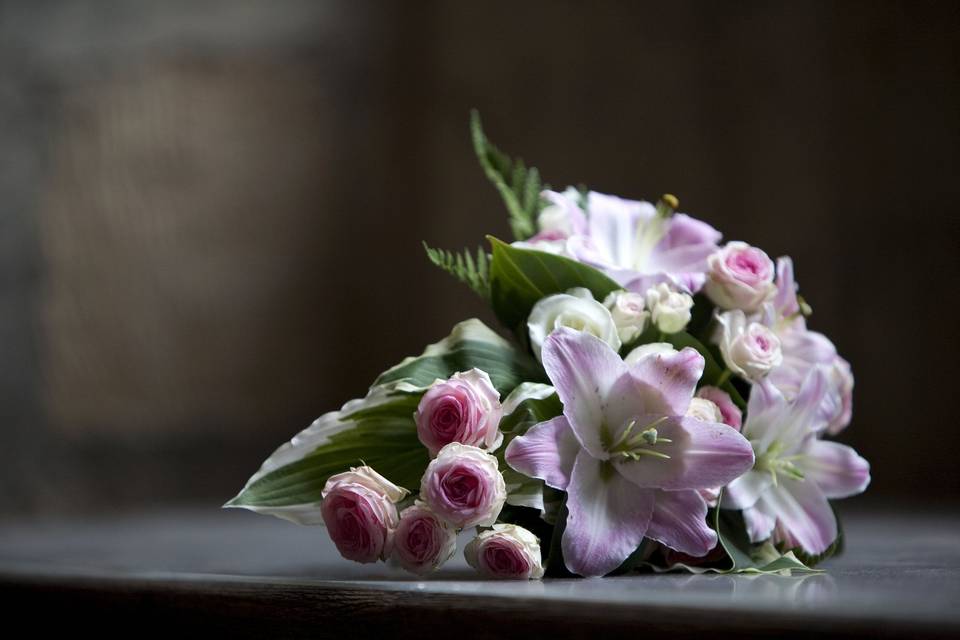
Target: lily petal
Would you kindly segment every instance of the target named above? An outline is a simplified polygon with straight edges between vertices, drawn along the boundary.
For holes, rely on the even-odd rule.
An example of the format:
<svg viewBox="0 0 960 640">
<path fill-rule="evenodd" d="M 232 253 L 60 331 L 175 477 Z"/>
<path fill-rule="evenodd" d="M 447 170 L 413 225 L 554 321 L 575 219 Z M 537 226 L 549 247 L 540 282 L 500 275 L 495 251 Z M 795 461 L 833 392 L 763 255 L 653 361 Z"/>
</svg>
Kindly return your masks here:
<svg viewBox="0 0 960 640">
<path fill-rule="evenodd" d="M 870 482 L 870 464 L 849 446 L 829 441 L 813 440 L 806 451 L 806 456 L 799 461 L 799 465 L 806 479 L 816 483 L 827 498 L 843 498 L 862 493 Z"/>
<path fill-rule="evenodd" d="M 652 517 L 646 536 L 656 540 L 675 550 L 688 555 L 697 557 L 704 556 L 717 545 L 717 533 L 706 524 L 707 504 L 697 491 L 658 491 L 656 495 Z"/>
<path fill-rule="evenodd" d="M 566 566 L 571 572 L 584 576 L 602 576 L 614 570 L 640 545 L 649 525 L 655 501 L 654 491 L 641 490 L 608 468 L 609 463 L 594 458 L 586 451 L 581 451 L 577 456 L 568 490 L 566 527 L 562 539 L 562 552 Z"/>
<path fill-rule="evenodd" d="M 809 554 L 819 554 L 826 550 L 837 537 L 837 521 L 824 493 L 812 482 L 781 477 L 778 486 L 772 487 L 763 495 L 763 503 L 770 508 L 764 511 L 775 513 L 780 524 L 799 545 Z"/>
<path fill-rule="evenodd" d="M 747 509 L 753 507 L 761 496 L 773 483 L 771 474 L 754 470 L 750 470 L 727 485 L 724 490 L 722 498 L 722 507 L 729 509 Z"/>
<path fill-rule="evenodd" d="M 513 439 L 505 450 L 505 460 L 510 467 L 527 476 L 542 479 L 548 485 L 559 490 L 566 490 L 577 454 L 581 448 L 565 416 L 561 415 L 548 421 L 536 424 L 523 435 Z"/>
<path fill-rule="evenodd" d="M 755 543 L 765 541 L 772 535 L 776 522 L 776 518 L 765 511 L 764 506 L 761 499 L 754 507 L 744 509 L 742 513 L 750 542 Z"/>
<path fill-rule="evenodd" d="M 639 460 L 625 459 L 616 461 L 616 469 L 637 486 L 669 490 L 706 489 L 725 485 L 750 469 L 754 463 L 754 454 L 750 443 L 736 430 L 724 424 L 705 422 L 692 418 L 681 418 L 671 417 L 658 423 L 656 427 L 659 437 L 670 439 L 671 443 L 654 445 L 653 450 L 671 456 L 667 459 L 651 456 L 641 456 Z"/>
<path fill-rule="evenodd" d="M 564 413 L 579 442 L 596 458 L 607 458 L 601 439 L 601 429 L 604 419 L 602 400 L 616 381 L 626 370 L 626 366 L 617 353 L 601 340 L 590 334 L 566 328 L 559 328 L 549 335 L 543 345 L 542 360 L 545 369 L 564 407 Z"/>
<path fill-rule="evenodd" d="M 645 413 L 676 416 L 681 416 L 686 413 L 705 365 L 704 358 L 694 348 L 687 347 L 674 354 L 655 354 L 641 360 L 629 367 L 629 372 L 639 387 L 649 388 L 653 393 L 645 393 Z"/>
</svg>

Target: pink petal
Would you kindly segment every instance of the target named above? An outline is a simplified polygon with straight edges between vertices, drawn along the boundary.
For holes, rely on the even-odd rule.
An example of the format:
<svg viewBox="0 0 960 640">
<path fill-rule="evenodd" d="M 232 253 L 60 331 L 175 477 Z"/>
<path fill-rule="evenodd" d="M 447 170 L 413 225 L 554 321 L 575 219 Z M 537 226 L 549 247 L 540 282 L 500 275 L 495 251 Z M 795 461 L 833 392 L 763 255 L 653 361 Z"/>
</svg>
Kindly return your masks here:
<svg viewBox="0 0 960 640">
<path fill-rule="evenodd" d="M 826 497 L 814 482 L 793 479 L 781 476 L 778 486 L 772 487 L 764 494 L 763 499 L 767 512 L 775 515 L 780 524 L 799 545 L 809 554 L 819 554 L 826 550 L 837 537 L 837 523 Z"/>
<path fill-rule="evenodd" d="M 617 470 L 637 486 L 669 490 L 706 489 L 725 485 L 750 469 L 754 463 L 754 454 L 750 443 L 736 430 L 724 424 L 704 422 L 687 417 L 681 418 L 669 418 L 656 425 L 659 437 L 670 439 L 672 443 L 655 445 L 653 450 L 669 455 L 670 460 L 651 456 L 641 456 L 640 460 L 622 459 L 616 463 Z"/>
<path fill-rule="evenodd" d="M 751 470 L 726 485 L 722 498 L 722 507 L 730 509 L 747 509 L 754 506 L 760 497 L 773 483 L 773 478 L 769 473 Z"/>
<path fill-rule="evenodd" d="M 634 364 L 629 370 L 630 374 L 638 383 L 650 389 L 652 393 L 645 393 L 645 413 L 675 416 L 683 416 L 686 412 L 704 368 L 704 358 L 694 349 L 687 347 L 677 353 L 670 355 L 652 355 Z"/>
<path fill-rule="evenodd" d="M 505 457 L 507 464 L 515 470 L 527 476 L 544 480 L 546 484 L 557 489 L 566 490 L 576 457 L 581 448 L 565 416 L 561 415 L 548 421 L 534 425 L 524 435 L 514 438 L 506 448 Z"/>
<path fill-rule="evenodd" d="M 799 305 L 797 299 L 797 285 L 795 281 L 792 260 L 786 256 L 777 258 L 777 278 L 776 282 L 777 286 L 777 292 L 773 302 L 775 308 L 780 316 L 787 317 L 796 313 L 799 311 Z"/>
<path fill-rule="evenodd" d="M 800 465 L 806 480 L 816 483 L 827 498 L 843 498 L 858 494 L 865 490 L 871 479 L 869 463 L 849 446 L 830 441 L 814 440 L 805 451 L 807 457 L 803 458 Z"/>
<path fill-rule="evenodd" d="M 562 541 L 562 551 L 566 566 L 571 572 L 584 576 L 602 576 L 616 569 L 640 544 L 648 528 L 654 505 L 654 492 L 640 490 L 608 468 L 609 463 L 591 457 L 587 451 L 581 451 L 577 456 L 568 490 L 567 506 L 568 515 Z"/>
<path fill-rule="evenodd" d="M 632 201 L 591 191 L 588 195 L 588 222 L 590 239 L 599 252 L 610 261 L 610 267 L 627 267 L 633 265 L 638 223 L 645 222 L 657 214 L 654 207 L 650 202 Z"/>
<path fill-rule="evenodd" d="M 658 541 L 675 550 L 688 555 L 697 557 L 704 556 L 717 545 L 717 534 L 706 524 L 707 505 L 701 495 L 695 491 L 657 491 L 652 516 L 646 536 Z"/>
<path fill-rule="evenodd" d="M 764 511 L 762 501 L 757 506 L 745 509 L 742 513 L 750 541 L 754 543 L 765 541 L 772 535 L 776 522 L 775 518 Z"/>
<path fill-rule="evenodd" d="M 565 328 L 559 328 L 549 335 L 543 345 L 542 363 L 564 406 L 564 413 L 579 442 L 596 457 L 601 458 L 606 456 L 603 450 L 600 431 L 604 420 L 603 401 L 611 387 L 626 370 L 626 366 L 617 353 L 601 340 L 590 334 Z"/>
</svg>

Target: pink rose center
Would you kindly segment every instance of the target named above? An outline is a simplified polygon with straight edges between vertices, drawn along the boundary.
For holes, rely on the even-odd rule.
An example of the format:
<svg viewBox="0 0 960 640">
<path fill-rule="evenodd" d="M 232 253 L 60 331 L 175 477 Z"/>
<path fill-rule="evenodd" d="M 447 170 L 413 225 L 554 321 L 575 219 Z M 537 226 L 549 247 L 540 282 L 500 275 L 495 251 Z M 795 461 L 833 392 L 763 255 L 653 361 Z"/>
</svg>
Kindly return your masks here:
<svg viewBox="0 0 960 640">
<path fill-rule="evenodd" d="M 511 544 L 498 541 L 491 541 L 485 547 L 483 552 L 485 564 L 493 574 L 503 576 L 525 576 L 530 568 L 527 559 L 523 553 Z"/>
<path fill-rule="evenodd" d="M 471 469 L 464 467 L 454 467 L 445 474 L 441 482 L 443 492 L 448 501 L 459 508 L 476 508 L 481 504 L 483 497 L 482 482 Z"/>
<path fill-rule="evenodd" d="M 758 282 L 767 279 L 770 275 L 768 262 L 760 251 L 751 247 L 752 248 L 734 252 L 727 256 L 726 261 L 726 265 L 734 274 L 737 278 L 750 282 Z"/>
<path fill-rule="evenodd" d="M 452 442 L 456 437 L 462 422 L 463 414 L 463 406 L 457 398 L 449 396 L 441 401 L 440 405 L 435 411 L 431 420 L 431 428 L 435 435 L 439 437 L 444 443 Z"/>
<path fill-rule="evenodd" d="M 432 554 L 433 540 L 433 523 L 424 518 L 418 518 L 410 525 L 406 539 L 406 546 L 410 554 L 418 560 L 422 561 L 428 558 Z"/>
</svg>

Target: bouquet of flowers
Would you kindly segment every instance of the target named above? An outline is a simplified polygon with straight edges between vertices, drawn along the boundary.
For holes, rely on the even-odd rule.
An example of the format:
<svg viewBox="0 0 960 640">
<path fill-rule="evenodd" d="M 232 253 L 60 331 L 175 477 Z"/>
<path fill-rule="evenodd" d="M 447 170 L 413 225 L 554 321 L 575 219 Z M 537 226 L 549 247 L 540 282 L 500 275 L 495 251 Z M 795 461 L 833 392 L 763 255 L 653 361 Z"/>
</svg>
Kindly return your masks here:
<svg viewBox="0 0 960 640">
<path fill-rule="evenodd" d="M 490 248 L 457 253 L 425 247 L 430 260 L 488 301 L 510 340 L 473 318 L 457 324 L 448 336 L 381 373 L 365 396 L 321 417 L 274 452 L 228 504 L 304 524 L 323 524 L 343 557 L 364 563 L 390 559 L 417 575 L 434 571 L 456 552 L 458 533 L 475 528 L 476 534 L 463 550 L 468 563 L 487 577 L 528 579 L 551 575 L 599 576 L 639 569 L 731 572 L 806 571 L 841 548 L 841 530 L 830 500 L 860 494 L 870 482 L 869 464 L 850 447 L 830 440 L 851 422 L 852 371 L 827 337 L 806 327 L 812 310 L 799 294 L 790 257 L 772 261 L 763 250 L 737 240 L 722 244 L 720 231 L 679 211 L 677 198 L 665 194 L 655 203 L 627 200 L 577 187 L 555 192 L 542 185 L 537 170 L 503 154 L 488 141 L 474 112 L 470 126 L 479 162 L 506 204 L 514 242 L 488 237 Z"/>
</svg>

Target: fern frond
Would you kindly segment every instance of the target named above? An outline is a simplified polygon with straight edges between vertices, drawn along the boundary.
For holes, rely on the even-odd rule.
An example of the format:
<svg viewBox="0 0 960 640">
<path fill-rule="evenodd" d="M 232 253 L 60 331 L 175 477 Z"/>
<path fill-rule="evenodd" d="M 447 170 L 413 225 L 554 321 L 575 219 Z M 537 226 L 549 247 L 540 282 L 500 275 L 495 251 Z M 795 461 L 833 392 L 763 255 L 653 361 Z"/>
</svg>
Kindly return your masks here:
<svg viewBox="0 0 960 640">
<path fill-rule="evenodd" d="M 470 127 L 475 152 L 483 169 L 500 194 L 508 210 L 512 232 L 517 240 L 525 240 L 534 235 L 537 229 L 536 218 L 544 205 L 539 193 L 547 186 L 542 184 L 538 170 L 533 167 L 527 168 L 522 159 L 512 159 L 497 148 L 488 140 L 483 130 L 479 114 L 476 110 L 472 110 Z"/>
<path fill-rule="evenodd" d="M 477 248 L 476 257 L 472 256 L 468 249 L 458 253 L 430 247 L 424 241 L 423 245 L 430 261 L 435 265 L 465 284 L 481 297 L 489 301 L 490 297 L 489 258 L 485 250 L 481 247 Z"/>
</svg>

